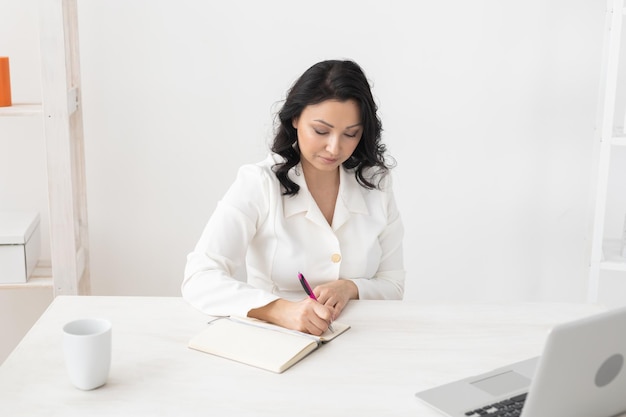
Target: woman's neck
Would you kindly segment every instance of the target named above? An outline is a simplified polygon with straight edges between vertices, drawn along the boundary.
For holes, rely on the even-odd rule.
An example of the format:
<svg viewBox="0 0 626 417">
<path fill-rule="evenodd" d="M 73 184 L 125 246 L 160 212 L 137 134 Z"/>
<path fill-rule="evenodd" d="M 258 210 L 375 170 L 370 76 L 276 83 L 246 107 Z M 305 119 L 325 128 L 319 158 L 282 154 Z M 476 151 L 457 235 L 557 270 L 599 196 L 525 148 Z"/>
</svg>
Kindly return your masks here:
<svg viewBox="0 0 626 417">
<path fill-rule="evenodd" d="M 307 187 L 311 195 L 322 213 L 330 226 L 331 226 L 338 194 L 340 181 L 340 174 L 339 169 L 327 172 L 314 169 L 303 164 L 303 172 Z"/>
<path fill-rule="evenodd" d="M 316 168 L 305 160 L 301 161 L 302 170 L 308 186 L 310 188 L 311 186 L 316 187 L 327 187 L 339 184 L 340 175 L 339 168 L 329 171 L 324 171 Z"/>
</svg>

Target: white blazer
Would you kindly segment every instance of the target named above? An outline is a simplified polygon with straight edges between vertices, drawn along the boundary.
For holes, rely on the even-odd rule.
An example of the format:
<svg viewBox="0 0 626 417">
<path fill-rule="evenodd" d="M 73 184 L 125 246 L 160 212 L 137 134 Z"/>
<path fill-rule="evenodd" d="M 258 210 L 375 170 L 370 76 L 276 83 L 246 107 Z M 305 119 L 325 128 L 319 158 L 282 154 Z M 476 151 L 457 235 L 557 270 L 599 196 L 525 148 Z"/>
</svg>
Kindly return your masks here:
<svg viewBox="0 0 626 417">
<path fill-rule="evenodd" d="M 237 315 L 246 316 L 249 310 L 263 306 L 279 298 L 298 300 L 306 296 L 297 278 L 298 271 L 304 275 L 312 287 L 337 279 L 350 279 L 357 285 L 360 299 L 401 299 L 403 295 L 405 274 L 403 266 L 403 227 L 393 194 L 390 175 L 386 176 L 379 190 L 368 190 L 357 183 L 353 172 L 340 168 L 340 187 L 331 227 L 326 220 L 309 192 L 299 164 L 289 172 L 290 178 L 301 187 L 296 196 L 283 196 L 281 186 L 272 168 L 282 158 L 278 155 L 271 155 L 261 163 L 241 166 L 235 181 L 217 206 L 193 252 L 188 254 L 181 294 L 193 306 L 209 315 Z M 248 282 L 235 279 L 235 272 L 245 264 Z"/>
</svg>

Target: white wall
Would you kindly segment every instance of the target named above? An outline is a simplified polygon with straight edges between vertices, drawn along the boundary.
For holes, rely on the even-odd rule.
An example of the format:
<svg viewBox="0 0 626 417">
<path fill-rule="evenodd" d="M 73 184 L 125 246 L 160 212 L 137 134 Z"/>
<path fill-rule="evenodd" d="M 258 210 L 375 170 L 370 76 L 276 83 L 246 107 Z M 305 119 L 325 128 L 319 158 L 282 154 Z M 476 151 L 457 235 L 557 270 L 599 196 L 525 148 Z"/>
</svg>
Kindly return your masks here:
<svg viewBox="0 0 626 417">
<path fill-rule="evenodd" d="M 288 87 L 308 66 L 323 58 L 353 58 L 363 66 L 373 83 L 385 129 L 385 141 L 398 162 L 395 174 L 398 199 L 406 225 L 407 298 L 422 300 L 583 300 L 587 275 L 589 197 L 596 104 L 600 70 L 605 1 L 582 0 L 525 1 L 489 0 L 438 2 L 318 1 L 315 7 L 288 1 L 203 2 L 190 0 L 79 0 L 92 276 L 95 294 L 178 295 L 184 262 L 216 204 L 241 165 L 264 157 L 272 132 L 273 118 Z M 45 160 L 38 119 L 3 122 L 0 131 L 0 208 L 23 206 L 40 208 L 47 223 Z M 0 0 L 0 54 L 11 55 L 14 96 L 24 102 L 39 99 L 36 1 Z M 609 234 L 619 234 L 624 213 L 610 213 Z M 32 164 L 22 177 L 13 174 L 24 160 Z M 50 255 L 44 222 L 43 254 Z M 9 142 L 6 132 L 20 138 Z"/>
<path fill-rule="evenodd" d="M 313 8 L 308 4 L 275 0 L 230 2 L 89 0 L 79 3 L 91 251 L 92 281 L 94 293 L 177 295 L 185 260 L 217 202 L 242 164 L 262 159 L 271 137 L 273 118 L 288 87 L 309 65 L 326 58 L 354 58 L 371 78 L 385 129 L 385 141 L 399 165 L 395 171 L 398 198 L 406 226 L 407 298 L 423 300 L 583 300 L 586 287 L 588 247 L 589 194 L 595 117 L 600 69 L 605 2 L 599 0 L 509 1 L 496 0 L 437 2 L 318 1 Z"/>
</svg>

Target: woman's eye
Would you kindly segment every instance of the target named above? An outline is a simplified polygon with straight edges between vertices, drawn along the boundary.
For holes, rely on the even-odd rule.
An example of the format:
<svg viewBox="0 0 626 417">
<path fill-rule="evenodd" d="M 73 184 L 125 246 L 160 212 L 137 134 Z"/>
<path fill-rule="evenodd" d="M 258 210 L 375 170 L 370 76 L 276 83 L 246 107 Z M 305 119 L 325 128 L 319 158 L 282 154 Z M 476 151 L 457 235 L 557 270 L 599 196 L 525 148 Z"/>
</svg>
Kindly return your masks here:
<svg viewBox="0 0 626 417">
<path fill-rule="evenodd" d="M 314 129 L 315 133 L 319 135 L 325 135 L 329 132 L 324 131 L 320 131 L 316 129 Z"/>
<path fill-rule="evenodd" d="M 345 135 L 350 138 L 354 138 L 358 135 L 356 133 L 354 134 L 350 134 L 346 133 Z"/>
</svg>

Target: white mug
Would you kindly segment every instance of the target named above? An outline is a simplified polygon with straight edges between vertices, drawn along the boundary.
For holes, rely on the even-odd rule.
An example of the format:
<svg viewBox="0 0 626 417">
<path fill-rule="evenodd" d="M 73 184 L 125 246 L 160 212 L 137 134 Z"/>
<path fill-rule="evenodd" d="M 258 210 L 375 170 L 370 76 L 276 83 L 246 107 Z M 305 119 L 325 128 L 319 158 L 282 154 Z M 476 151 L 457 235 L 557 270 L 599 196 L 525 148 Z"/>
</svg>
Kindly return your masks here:
<svg viewBox="0 0 626 417">
<path fill-rule="evenodd" d="M 70 380 L 74 386 L 82 390 L 92 390 L 105 384 L 108 378 L 111 360 L 112 334 L 112 325 L 110 321 L 102 319 L 89 319 L 72 320 L 63 327 L 63 342 L 65 361 Z"/>
</svg>

